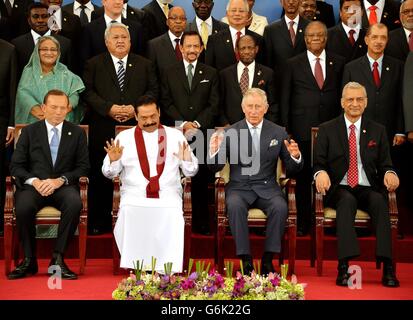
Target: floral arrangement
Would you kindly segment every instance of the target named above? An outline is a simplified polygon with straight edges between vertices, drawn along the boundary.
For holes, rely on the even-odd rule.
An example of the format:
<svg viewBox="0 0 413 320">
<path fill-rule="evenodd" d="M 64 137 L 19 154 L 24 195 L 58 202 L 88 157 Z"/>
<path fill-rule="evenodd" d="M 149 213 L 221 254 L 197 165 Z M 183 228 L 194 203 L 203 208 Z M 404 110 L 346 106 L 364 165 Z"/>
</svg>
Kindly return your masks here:
<svg viewBox="0 0 413 320">
<path fill-rule="evenodd" d="M 112 294 L 112 298 L 116 300 L 304 300 L 304 284 L 299 284 L 295 275 L 292 275 L 291 280 L 287 280 L 288 265 L 281 265 L 281 274 L 271 273 L 267 276 L 263 276 L 254 271 L 249 275 L 244 275 L 243 270 L 242 261 L 240 264 L 241 271 L 236 272 L 236 276 L 232 278 L 233 263 L 229 262 L 226 263 L 226 277 L 224 277 L 216 271 L 210 268 L 210 263 L 205 269 L 205 263 L 198 261 L 196 264 L 196 270 L 192 273 L 193 259 L 190 260 L 187 276 L 171 274 L 172 264 L 165 264 L 165 274 L 162 275 L 154 271 L 156 263 L 156 259 L 152 259 L 152 273 L 142 271 L 143 267 L 143 261 L 136 264 L 134 270 L 127 279 L 122 280 Z M 254 270 L 260 270 L 259 263 Z"/>
</svg>

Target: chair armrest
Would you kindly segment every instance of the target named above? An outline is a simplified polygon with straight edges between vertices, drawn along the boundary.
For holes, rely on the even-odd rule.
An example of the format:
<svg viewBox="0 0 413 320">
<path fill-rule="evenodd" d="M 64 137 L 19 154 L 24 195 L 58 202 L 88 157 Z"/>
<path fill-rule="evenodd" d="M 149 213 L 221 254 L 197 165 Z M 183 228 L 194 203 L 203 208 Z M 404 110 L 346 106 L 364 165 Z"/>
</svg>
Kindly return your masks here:
<svg viewBox="0 0 413 320">
<path fill-rule="evenodd" d="M 297 216 L 296 197 L 295 193 L 296 189 L 296 180 L 291 178 L 289 179 L 282 179 L 285 189 L 286 187 L 286 191 L 288 202 L 288 216 L 290 217 Z"/>
<path fill-rule="evenodd" d="M 226 216 L 225 194 L 225 182 L 223 178 L 217 178 L 215 182 L 215 199 L 217 216 L 219 217 L 222 216 Z"/>
<path fill-rule="evenodd" d="M 89 181 L 87 177 L 85 176 L 83 176 L 79 178 L 79 182 L 80 194 L 82 205 L 82 209 L 80 214 L 80 218 L 84 218 L 87 217 L 88 213 L 88 187 Z"/>
<path fill-rule="evenodd" d="M 314 203 L 314 209 L 316 217 L 320 217 L 324 218 L 324 209 L 323 196 L 321 193 L 317 192 L 314 185 L 313 185 Z"/>
<path fill-rule="evenodd" d="M 10 176 L 6 176 L 6 192 L 4 210 L 4 223 L 7 224 L 11 224 L 13 220 L 14 216 L 15 199 L 14 198 L 15 186 L 15 182 L 14 177 Z"/>
<path fill-rule="evenodd" d="M 390 219 L 393 220 L 397 220 L 398 218 L 398 210 L 397 203 L 396 194 L 394 191 L 388 193 L 388 200 Z"/>
<path fill-rule="evenodd" d="M 118 177 L 116 177 L 112 180 L 113 184 L 113 193 L 112 212 L 112 226 L 114 227 L 115 224 L 117 220 L 118 216 L 119 207 L 120 203 L 120 184 L 121 186 L 120 178 Z"/>
<path fill-rule="evenodd" d="M 184 218 L 186 217 L 188 218 L 192 218 L 192 210 L 191 191 L 191 186 L 192 182 L 190 177 L 185 177 L 182 179 L 183 187 L 183 210 Z"/>
</svg>

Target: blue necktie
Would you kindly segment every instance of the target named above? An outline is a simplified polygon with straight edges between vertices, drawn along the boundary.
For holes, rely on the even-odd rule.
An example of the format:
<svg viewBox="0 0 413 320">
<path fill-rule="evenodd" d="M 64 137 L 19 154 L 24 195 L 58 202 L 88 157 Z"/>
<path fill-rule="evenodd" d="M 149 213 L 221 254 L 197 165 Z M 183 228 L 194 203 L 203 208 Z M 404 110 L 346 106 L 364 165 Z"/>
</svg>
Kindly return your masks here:
<svg viewBox="0 0 413 320">
<path fill-rule="evenodd" d="M 258 133 L 258 127 L 254 127 L 256 126 L 252 127 L 253 132 L 252 135 L 252 140 L 255 151 L 258 152 L 260 147 L 260 143 Z"/>
<path fill-rule="evenodd" d="M 56 160 L 59 146 L 59 138 L 58 131 L 56 127 L 53 127 L 52 129 L 53 135 L 50 144 L 50 148 L 53 165 L 55 165 Z"/>
</svg>

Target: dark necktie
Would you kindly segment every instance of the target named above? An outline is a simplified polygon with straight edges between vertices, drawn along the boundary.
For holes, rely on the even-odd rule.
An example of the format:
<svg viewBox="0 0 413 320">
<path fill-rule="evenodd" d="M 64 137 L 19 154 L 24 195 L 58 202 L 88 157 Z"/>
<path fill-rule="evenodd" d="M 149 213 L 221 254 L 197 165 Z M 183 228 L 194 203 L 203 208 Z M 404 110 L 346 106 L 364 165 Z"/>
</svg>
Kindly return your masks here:
<svg viewBox="0 0 413 320">
<path fill-rule="evenodd" d="M 409 47 L 410 51 L 412 51 L 413 53 L 413 31 L 412 31 L 409 36 Z"/>
<path fill-rule="evenodd" d="M 123 61 L 121 60 L 119 60 L 118 63 L 119 67 L 118 68 L 117 75 L 119 86 L 121 90 L 122 91 L 123 91 L 124 83 L 125 74 L 125 70 L 123 65 Z"/>
<path fill-rule="evenodd" d="M 289 24 L 289 31 L 291 40 L 293 47 L 295 44 L 295 39 L 296 35 L 293 27 L 294 27 L 295 22 L 294 21 L 290 21 Z"/>
<path fill-rule="evenodd" d="M 239 40 L 241 36 L 242 35 L 240 31 L 239 30 L 236 34 L 236 40 L 234 48 L 236 48 Z M 237 61 L 241 60 L 240 59 L 239 53 L 238 50 L 234 50 L 235 52 L 235 56 Z"/>
<path fill-rule="evenodd" d="M 373 70 L 372 72 L 374 81 L 377 88 L 379 88 L 381 84 L 381 83 L 378 67 L 378 63 L 375 61 L 373 64 Z"/>
<path fill-rule="evenodd" d="M 52 138 L 50 142 L 50 149 L 52 160 L 53 165 L 55 165 L 56 160 L 59 146 L 59 138 L 58 131 L 56 127 L 53 127 L 52 130 L 53 134 Z"/>
<path fill-rule="evenodd" d="M 350 128 L 349 140 L 349 167 L 347 175 L 347 182 L 350 187 L 353 188 L 358 185 L 358 177 L 357 156 L 357 144 L 355 130 L 355 126 L 356 125 L 352 124 L 348 127 Z"/>
<path fill-rule="evenodd" d="M 5 0 L 4 2 L 8 13 L 9 18 L 10 17 L 12 13 L 12 9 L 11 2 L 9 0 Z"/>
<path fill-rule="evenodd" d="M 192 85 L 193 74 L 192 72 L 193 68 L 193 65 L 191 64 L 189 64 L 187 68 L 188 72 L 187 70 L 187 76 L 189 87 L 190 89 Z"/>
<path fill-rule="evenodd" d="M 324 78 L 322 68 L 320 62 L 320 58 L 316 58 L 315 68 L 314 73 L 316 81 L 320 89 L 322 89 L 324 81 Z"/>
<path fill-rule="evenodd" d="M 354 33 L 355 35 L 355 30 L 351 29 L 350 31 L 349 29 L 349 38 L 348 38 L 351 45 L 354 46 L 355 42 Z"/>
<path fill-rule="evenodd" d="M 242 94 L 243 96 L 248 89 L 249 87 L 249 72 L 248 67 L 245 67 L 241 75 L 240 80 L 240 87 Z"/>
<path fill-rule="evenodd" d="M 177 37 L 174 41 L 176 42 L 175 48 L 175 52 L 176 58 L 179 62 L 180 61 L 183 59 L 182 56 L 182 52 L 180 50 L 179 43 L 180 39 L 178 38 Z"/>
<path fill-rule="evenodd" d="M 79 18 L 80 16 L 80 21 L 82 26 L 83 26 L 89 23 L 85 10 L 87 7 L 85 5 L 81 5 L 80 7 L 81 9 L 80 14 Z"/>
</svg>

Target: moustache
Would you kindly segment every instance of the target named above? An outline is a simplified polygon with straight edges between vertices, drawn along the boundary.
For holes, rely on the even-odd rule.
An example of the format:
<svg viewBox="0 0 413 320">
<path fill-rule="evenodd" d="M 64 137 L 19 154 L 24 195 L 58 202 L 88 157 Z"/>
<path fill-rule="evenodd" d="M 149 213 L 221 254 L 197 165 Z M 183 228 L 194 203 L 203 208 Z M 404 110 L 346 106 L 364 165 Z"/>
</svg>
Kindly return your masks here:
<svg viewBox="0 0 413 320">
<path fill-rule="evenodd" d="M 153 126 L 158 124 L 156 122 L 152 122 L 154 123 L 144 124 L 143 127 L 148 127 Z"/>
</svg>

